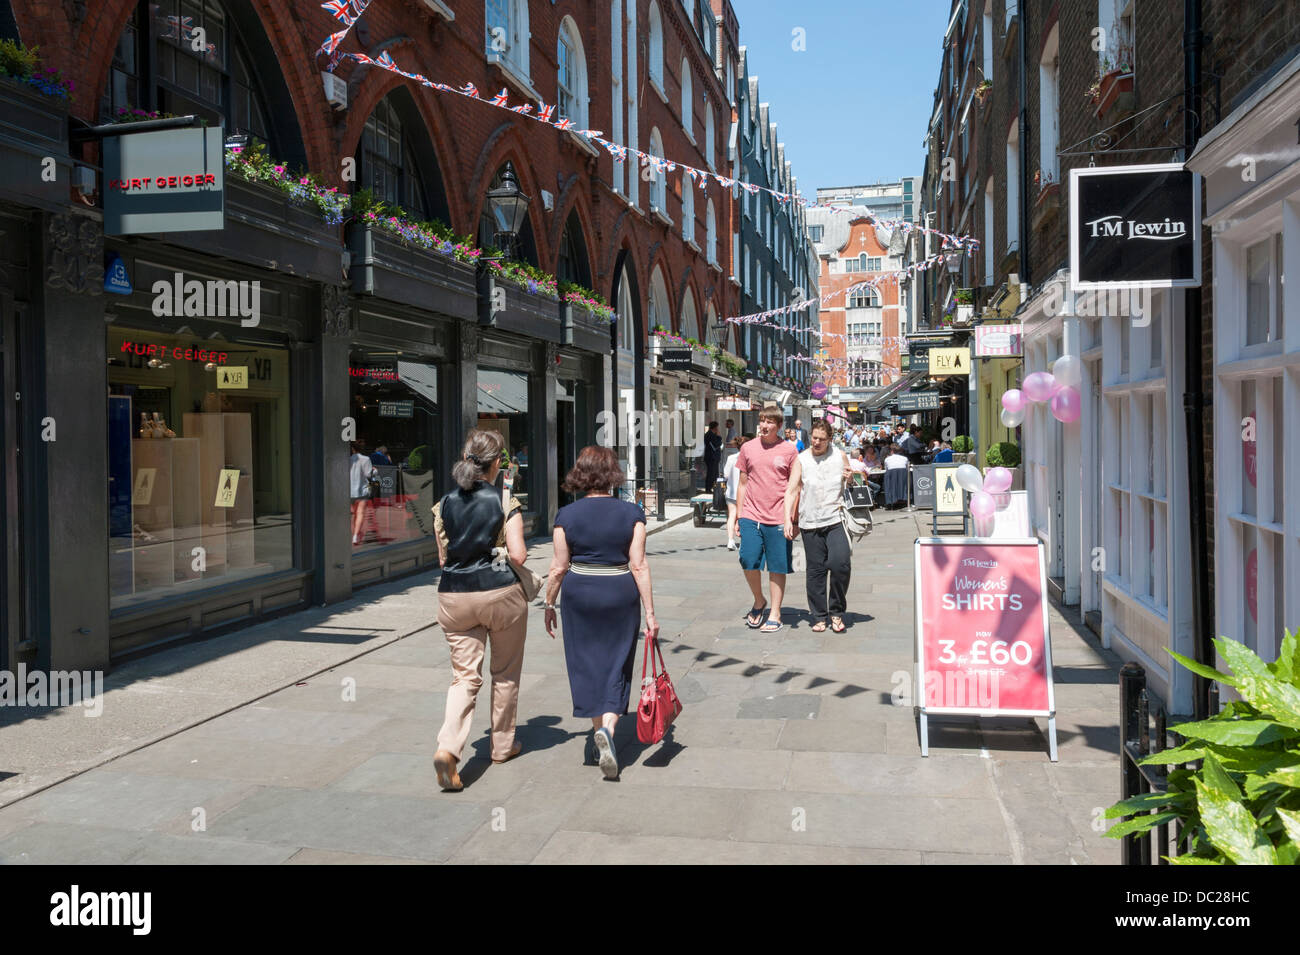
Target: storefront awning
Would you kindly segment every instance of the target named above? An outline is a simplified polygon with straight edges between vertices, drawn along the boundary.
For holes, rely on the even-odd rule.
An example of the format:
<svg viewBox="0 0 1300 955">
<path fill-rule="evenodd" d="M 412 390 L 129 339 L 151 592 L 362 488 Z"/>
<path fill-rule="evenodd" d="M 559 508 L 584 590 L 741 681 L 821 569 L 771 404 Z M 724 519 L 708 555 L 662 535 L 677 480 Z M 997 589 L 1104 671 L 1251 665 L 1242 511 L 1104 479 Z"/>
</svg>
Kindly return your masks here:
<svg viewBox="0 0 1300 955">
<path fill-rule="evenodd" d="M 483 414 L 508 415 L 528 412 L 527 376 L 516 373 L 499 371 L 492 369 L 479 369 L 478 382 L 478 413 Z"/>
<path fill-rule="evenodd" d="M 862 412 L 872 412 L 880 410 L 890 401 L 902 393 L 911 389 L 916 382 L 927 375 L 923 372 L 910 372 L 897 382 L 882 391 L 860 406 Z"/>
</svg>

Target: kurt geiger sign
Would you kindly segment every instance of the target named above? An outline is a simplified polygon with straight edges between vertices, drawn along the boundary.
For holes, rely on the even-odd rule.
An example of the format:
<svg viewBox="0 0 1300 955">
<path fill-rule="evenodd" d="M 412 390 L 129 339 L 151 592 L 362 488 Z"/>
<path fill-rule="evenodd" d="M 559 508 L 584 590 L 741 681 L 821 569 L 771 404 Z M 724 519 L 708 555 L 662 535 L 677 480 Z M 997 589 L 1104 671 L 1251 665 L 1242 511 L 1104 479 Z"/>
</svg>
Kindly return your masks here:
<svg viewBox="0 0 1300 955">
<path fill-rule="evenodd" d="M 1156 287 L 1196 287 L 1200 285 L 1201 250 L 1200 245 L 1201 177 L 1177 164 L 1082 168 L 1071 170 L 1070 197 L 1070 260 L 1072 284 L 1075 290 Z"/>
</svg>

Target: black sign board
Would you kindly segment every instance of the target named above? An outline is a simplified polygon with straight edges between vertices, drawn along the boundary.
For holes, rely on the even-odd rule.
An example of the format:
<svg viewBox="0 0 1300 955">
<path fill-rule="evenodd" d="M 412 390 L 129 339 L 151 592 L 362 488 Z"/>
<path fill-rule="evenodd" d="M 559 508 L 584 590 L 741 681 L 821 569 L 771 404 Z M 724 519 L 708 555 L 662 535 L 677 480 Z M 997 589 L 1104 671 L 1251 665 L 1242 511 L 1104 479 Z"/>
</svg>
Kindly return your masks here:
<svg viewBox="0 0 1300 955">
<path fill-rule="evenodd" d="M 378 412 L 379 417 L 396 418 L 413 418 L 414 400 L 398 400 L 394 401 L 378 401 L 379 408 Z"/>
<path fill-rule="evenodd" d="M 935 491 L 933 471 L 933 465 L 911 465 L 912 497 L 914 507 L 932 509 L 935 501 Z"/>
<path fill-rule="evenodd" d="M 908 372 L 929 372 L 929 350 L 932 346 L 931 343 L 910 343 L 909 348 L 909 359 Z"/>
<path fill-rule="evenodd" d="M 661 367 L 666 370 L 690 370 L 691 366 L 692 348 L 665 348 L 661 354 Z"/>
<path fill-rule="evenodd" d="M 1147 287 L 1200 287 L 1201 178 L 1177 163 L 1151 165 L 1071 169 L 1070 216 L 1070 258 L 1072 285 L 1077 290 Z"/>
<path fill-rule="evenodd" d="M 940 399 L 939 391 L 924 391 L 904 394 L 900 394 L 897 399 L 897 408 L 899 412 L 909 412 L 935 410 L 939 409 Z"/>
</svg>

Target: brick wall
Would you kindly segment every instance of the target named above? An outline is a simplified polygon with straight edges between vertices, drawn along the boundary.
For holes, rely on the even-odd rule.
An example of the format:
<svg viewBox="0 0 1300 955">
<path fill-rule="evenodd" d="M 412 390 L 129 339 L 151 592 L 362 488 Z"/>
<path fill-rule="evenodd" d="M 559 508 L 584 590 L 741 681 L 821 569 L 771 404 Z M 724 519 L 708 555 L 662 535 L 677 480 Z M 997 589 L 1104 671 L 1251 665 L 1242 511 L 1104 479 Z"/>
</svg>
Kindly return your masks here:
<svg viewBox="0 0 1300 955">
<path fill-rule="evenodd" d="M 476 235 L 482 198 L 497 170 L 508 160 L 514 163 L 522 189 L 535 200 L 529 209 L 541 267 L 554 273 L 562 228 L 574 208 L 583 226 L 594 288 L 611 300 L 619 252 L 628 249 L 644 316 L 651 269 L 662 265 L 668 281 L 675 324 L 685 296 L 693 297 L 701 322 L 711 301 L 720 317 L 739 313 L 739 290 L 724 278 L 731 273 L 732 201 L 715 181 L 706 190 L 716 206 L 718 272 L 705 259 L 706 192 L 696 188 L 697 254 L 681 239 L 680 173 L 670 174 L 669 205 L 675 224 L 669 228 L 648 217 L 644 183 L 638 211 L 611 190 L 613 159 L 602 150 L 595 158 L 564 133 L 456 95 L 436 93 L 388 72 L 346 61 L 336 71 L 348 82 L 348 110 L 336 112 L 325 102 L 315 50 L 336 25 L 315 0 L 227 0 L 227 7 L 251 10 L 275 50 L 278 64 L 256 63 L 254 70 L 279 69 L 288 88 L 310 169 L 341 185 L 342 160 L 355 154 L 364 125 L 374 105 L 397 86 L 409 86 L 436 152 L 454 230 Z M 651 127 L 659 127 L 668 159 L 705 169 L 703 98 L 706 92 L 715 109 L 714 168 L 724 176 L 729 115 L 722 84 L 679 3 L 662 2 L 666 82 L 672 86 L 666 105 L 648 88 L 645 55 L 648 2 L 636 3 L 640 110 L 638 146 L 647 151 Z M 374 0 L 341 49 L 377 51 L 383 43 L 400 67 L 455 86 L 470 82 L 489 95 L 506 86 L 515 105 L 529 99 L 484 58 L 485 10 L 483 2 L 458 3 L 451 24 L 412 0 Z M 82 23 L 71 22 L 65 12 L 75 6 L 38 0 L 12 0 L 22 42 L 40 48 L 45 62 L 76 82 L 75 117 L 93 123 L 119 34 L 136 4 L 135 0 L 105 0 L 90 5 Z M 533 87 L 548 104 L 557 101 L 556 41 L 562 17 L 572 16 L 578 25 L 586 58 L 590 126 L 611 135 L 611 7 L 608 0 L 535 0 L 529 3 L 529 63 Z M 680 70 L 685 55 L 693 72 L 695 146 L 680 128 Z M 542 210 L 541 189 L 555 195 L 554 211 Z M 625 25 L 622 61 L 626 65 L 628 31 Z"/>
</svg>

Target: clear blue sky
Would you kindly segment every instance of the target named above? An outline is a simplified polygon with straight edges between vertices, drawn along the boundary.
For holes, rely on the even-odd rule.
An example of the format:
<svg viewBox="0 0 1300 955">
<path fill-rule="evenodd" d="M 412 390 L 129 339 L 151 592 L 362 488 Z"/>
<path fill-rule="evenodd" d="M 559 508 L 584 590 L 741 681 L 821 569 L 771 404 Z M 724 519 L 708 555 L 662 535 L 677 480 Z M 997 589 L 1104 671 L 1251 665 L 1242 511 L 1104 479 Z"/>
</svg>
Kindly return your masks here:
<svg viewBox="0 0 1300 955">
<path fill-rule="evenodd" d="M 731 0 L 740 24 L 740 43 L 747 47 L 749 74 L 758 76 L 760 102 L 768 102 L 801 192 L 811 198 L 816 188 L 891 180 L 923 172 L 925 130 L 930 116 L 940 61 L 940 46 L 951 8 L 948 0 L 807 0 L 795 3 L 770 0 Z M 793 50 L 795 28 L 805 30 L 806 51 Z"/>
</svg>

